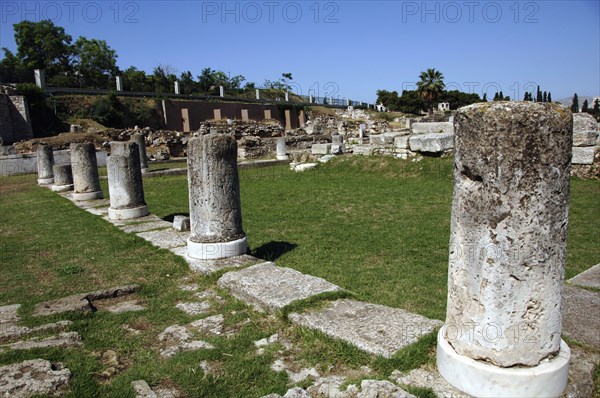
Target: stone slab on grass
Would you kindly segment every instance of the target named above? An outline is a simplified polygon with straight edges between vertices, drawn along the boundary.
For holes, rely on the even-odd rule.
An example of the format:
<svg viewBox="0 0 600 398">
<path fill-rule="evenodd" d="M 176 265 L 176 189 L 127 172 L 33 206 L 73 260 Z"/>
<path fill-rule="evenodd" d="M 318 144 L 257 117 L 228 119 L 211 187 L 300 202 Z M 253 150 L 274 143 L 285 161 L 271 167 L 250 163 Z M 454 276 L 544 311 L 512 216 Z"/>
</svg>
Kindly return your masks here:
<svg viewBox="0 0 600 398">
<path fill-rule="evenodd" d="M 169 249 L 175 254 L 184 258 L 192 270 L 204 274 L 210 274 L 228 268 L 239 268 L 258 263 L 264 261 L 249 255 L 236 256 L 222 259 L 210 260 L 203 260 L 191 258 L 187 254 L 187 246 L 181 246 L 175 248 Z"/>
<path fill-rule="evenodd" d="M 44 302 L 36 304 L 33 312 L 33 316 L 45 316 L 63 313 L 66 312 L 93 312 L 95 309 L 86 297 L 86 294 L 79 294 Z"/>
<path fill-rule="evenodd" d="M 580 288 L 565 285 L 563 291 L 563 306 L 562 333 L 570 338 L 594 347 L 600 349 L 600 313 L 600 293 L 590 291 Z"/>
<path fill-rule="evenodd" d="M 292 313 L 289 317 L 292 322 L 301 326 L 316 329 L 334 338 L 338 338 L 351 344 L 366 352 L 389 358 L 396 352 L 408 345 L 414 343 L 422 336 L 432 332 L 443 325 L 442 321 L 431 319 L 399 309 L 347 299 L 332 302 L 322 309 L 300 313 Z"/>
<path fill-rule="evenodd" d="M 92 302 L 98 300 L 102 300 L 114 298 L 135 293 L 140 289 L 140 285 L 134 284 L 130 285 L 121 286 L 90 292 L 73 295 L 58 299 L 39 303 L 34 307 L 33 316 L 47 316 L 72 311 L 77 312 L 81 311 L 86 312 L 92 312 L 96 310 Z"/>
<path fill-rule="evenodd" d="M 228 289 L 233 296 L 252 305 L 257 309 L 263 311 L 276 311 L 298 300 L 302 300 L 321 293 L 340 291 L 339 287 L 320 278 L 303 274 L 293 269 L 280 267 L 270 262 L 255 265 L 240 271 L 227 272 L 218 281 L 219 286 Z"/>
<path fill-rule="evenodd" d="M 20 326 L 13 324 L 5 324 L 0 327 L 0 340 L 9 339 L 13 339 L 39 332 L 48 331 L 61 331 L 65 329 L 71 325 L 71 321 L 58 321 L 60 322 L 51 323 L 38 326 L 34 327 Z"/>
<path fill-rule="evenodd" d="M 7 349 L 14 350 L 28 350 L 40 348 L 44 348 L 59 347 L 59 348 L 76 347 L 82 346 L 81 337 L 77 332 L 66 332 L 46 338 L 33 338 L 28 340 L 18 341 L 14 343 L 0 346 L 0 353 L 6 351 Z"/>
<path fill-rule="evenodd" d="M 43 395 L 56 396 L 67 391 L 71 376 L 70 370 L 64 367 L 59 363 L 52 363 L 46 360 L 40 359 L 35 359 L 0 367 L 0 396 L 5 397 L 28 397 L 36 395 Z"/>
<path fill-rule="evenodd" d="M 187 246 L 187 240 L 190 234 L 187 232 L 182 233 L 176 231 L 172 229 L 166 229 L 164 230 L 160 230 L 144 232 L 139 233 L 136 235 L 146 240 L 155 246 L 165 249 L 169 249 L 181 246 Z"/>
<path fill-rule="evenodd" d="M 84 209 L 88 212 L 94 215 L 99 216 L 104 216 L 108 214 L 108 206 L 104 206 L 106 207 L 95 207 Z"/>
<path fill-rule="evenodd" d="M 99 200 L 81 201 L 73 201 L 76 206 L 82 209 L 86 209 L 102 207 L 107 207 L 111 204 L 109 199 L 97 199 Z M 67 194 L 67 196 L 66 197 L 72 200 L 72 194 Z"/>
<path fill-rule="evenodd" d="M 171 223 L 161 220 L 160 221 L 146 222 L 138 223 L 134 224 L 130 224 L 119 226 L 121 230 L 127 233 L 137 233 L 151 231 L 153 230 L 166 229 L 171 227 Z"/>
<path fill-rule="evenodd" d="M 568 280 L 569 283 L 573 285 L 593 288 L 600 289 L 600 264 L 598 264 Z"/>
<path fill-rule="evenodd" d="M 18 314 L 18 309 L 20 308 L 20 304 L 12 304 L 14 305 L 0 306 L 0 325 L 9 324 L 13 324 L 18 322 L 20 318 Z"/>
</svg>

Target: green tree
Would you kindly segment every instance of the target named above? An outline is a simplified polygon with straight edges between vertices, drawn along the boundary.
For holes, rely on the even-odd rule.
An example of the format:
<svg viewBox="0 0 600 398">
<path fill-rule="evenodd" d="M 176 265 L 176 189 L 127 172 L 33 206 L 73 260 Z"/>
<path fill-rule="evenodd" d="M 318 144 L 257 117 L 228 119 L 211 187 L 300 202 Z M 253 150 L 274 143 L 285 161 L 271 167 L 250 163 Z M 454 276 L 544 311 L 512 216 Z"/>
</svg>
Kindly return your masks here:
<svg viewBox="0 0 600 398">
<path fill-rule="evenodd" d="M 487 93 L 484 93 L 483 96 L 482 102 L 488 102 L 487 97 Z"/>
<path fill-rule="evenodd" d="M 145 72 L 138 70 L 135 66 L 131 66 L 120 74 L 123 80 L 123 87 L 125 91 L 149 92 L 154 90 Z"/>
<path fill-rule="evenodd" d="M 581 108 L 581 112 L 587 113 L 589 109 L 588 108 L 588 102 L 586 98 L 583 103 Z"/>
<path fill-rule="evenodd" d="M 80 36 L 75 43 L 75 56 L 73 64 L 76 73 L 81 81 L 81 87 L 98 88 L 109 88 L 111 79 L 120 73 L 116 63 L 117 55 L 115 50 L 111 49 L 104 40 L 90 39 Z"/>
<path fill-rule="evenodd" d="M 536 102 L 543 102 L 543 96 L 541 91 L 540 90 L 540 86 L 538 85 L 537 87 Z"/>
<path fill-rule="evenodd" d="M 154 68 L 151 80 L 154 86 L 154 91 L 158 93 L 169 93 L 173 91 L 174 83 L 177 78 L 173 72 L 173 68 L 167 65 L 167 66 L 160 65 Z"/>
<path fill-rule="evenodd" d="M 25 68 L 25 67 L 19 58 L 6 48 L 2 48 L 5 57 L 0 62 L 0 82 L 9 83 L 17 83 L 34 82 L 34 76 L 32 71 Z"/>
<path fill-rule="evenodd" d="M 451 109 L 456 109 L 475 103 L 481 102 L 481 99 L 477 93 L 471 93 L 471 94 L 458 91 L 459 90 L 452 90 L 448 91 L 443 91 L 440 95 L 439 102 L 445 102 L 449 103 Z"/>
<path fill-rule="evenodd" d="M 574 113 L 578 113 L 579 111 L 579 106 L 578 97 L 576 93 L 575 93 L 572 100 L 571 111 Z"/>
<path fill-rule="evenodd" d="M 429 113 L 430 117 L 433 114 L 434 104 L 436 100 L 440 95 L 446 86 L 443 81 L 444 77 L 440 71 L 436 71 L 435 68 L 429 68 L 421 73 L 419 77 L 420 81 L 417 82 L 417 91 L 427 103 Z"/>
<path fill-rule="evenodd" d="M 595 99 L 591 113 L 596 119 L 598 121 L 600 121 L 600 104 L 598 99 Z"/>
<path fill-rule="evenodd" d="M 60 72 L 66 72 L 71 70 L 71 59 L 73 55 L 72 37 L 65 33 L 64 28 L 57 26 L 50 20 L 43 20 L 39 22 L 23 21 L 13 25 L 17 47 L 17 56 L 21 61 L 24 68 L 32 72 L 33 69 L 45 69 L 48 79 Z"/>
<path fill-rule="evenodd" d="M 547 102 L 547 93 L 545 90 L 543 93 L 543 97 L 542 102 Z"/>
<path fill-rule="evenodd" d="M 549 91 L 548 94 L 547 102 L 552 103 L 552 99 L 551 94 Z"/>
<path fill-rule="evenodd" d="M 180 92 L 183 94 L 190 94 L 194 92 L 197 92 L 196 83 L 191 72 L 187 71 L 182 73 L 181 74 L 179 78 L 180 86 Z"/>
</svg>

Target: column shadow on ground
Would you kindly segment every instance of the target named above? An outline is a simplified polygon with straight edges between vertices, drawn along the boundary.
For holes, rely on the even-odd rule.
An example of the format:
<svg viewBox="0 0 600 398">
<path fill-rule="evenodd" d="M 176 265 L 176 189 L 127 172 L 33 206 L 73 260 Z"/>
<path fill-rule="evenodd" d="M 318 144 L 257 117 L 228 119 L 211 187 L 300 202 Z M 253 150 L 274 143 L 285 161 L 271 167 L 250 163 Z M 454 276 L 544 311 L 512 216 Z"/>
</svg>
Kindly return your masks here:
<svg viewBox="0 0 600 398">
<path fill-rule="evenodd" d="M 295 249 L 298 245 L 293 243 L 278 241 L 271 241 L 260 246 L 252 250 L 251 254 L 256 257 L 262 259 L 266 261 L 274 261 L 276 260 L 285 254 Z"/>
</svg>

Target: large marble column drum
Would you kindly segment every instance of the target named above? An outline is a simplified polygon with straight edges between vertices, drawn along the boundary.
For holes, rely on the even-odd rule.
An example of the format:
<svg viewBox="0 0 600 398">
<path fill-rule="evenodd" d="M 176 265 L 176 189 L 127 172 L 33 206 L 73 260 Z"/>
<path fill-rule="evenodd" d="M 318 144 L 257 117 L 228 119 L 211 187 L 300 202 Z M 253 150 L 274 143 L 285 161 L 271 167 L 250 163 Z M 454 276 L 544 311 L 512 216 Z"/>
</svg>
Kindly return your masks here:
<svg viewBox="0 0 600 398">
<path fill-rule="evenodd" d="M 493 102 L 475 104 L 459 109 L 455 117 L 454 191 L 452 208 L 446 325 L 439 331 L 437 361 L 439 371 L 448 382 L 463 391 L 478 397 L 559 396 L 566 385 L 570 350 L 561 338 L 561 308 L 567 232 L 572 131 L 572 116 L 569 110 L 557 104 L 525 102 Z"/>
<path fill-rule="evenodd" d="M 72 171 L 73 175 L 74 190 L 73 197 L 74 200 L 82 201 L 100 199 L 104 198 L 101 190 L 97 164 L 96 153 L 95 146 L 91 143 L 72 143 L 70 146 Z"/>
<path fill-rule="evenodd" d="M 189 257 L 205 260 L 231 257 L 245 254 L 247 249 L 247 240 L 242 227 L 242 220 L 239 179 L 237 164 L 237 144 L 234 137 L 230 135 L 217 133 L 192 138 L 188 143 L 188 175 L 191 233 L 187 244 Z"/>
<path fill-rule="evenodd" d="M 139 154 L 141 170 L 142 173 L 145 173 L 149 171 L 148 162 L 145 143 L 145 138 L 143 134 L 139 133 L 136 133 L 131 136 L 131 141 L 135 142 L 138 146 L 139 150 Z"/>
<path fill-rule="evenodd" d="M 143 184 L 140 163 L 140 156 L 139 147 L 136 142 L 130 141 L 128 142 L 111 142 L 111 154 L 107 159 L 107 169 L 109 190 L 110 204 L 108 211 L 109 218 L 115 220 L 134 219 L 148 215 L 148 209 L 144 197 Z"/>
<path fill-rule="evenodd" d="M 73 182 L 72 169 L 70 164 L 68 165 L 54 165 L 53 168 L 54 179 L 54 183 L 51 188 L 53 192 L 65 192 L 73 190 Z"/>
<path fill-rule="evenodd" d="M 38 180 L 38 185 L 46 185 L 53 184 L 54 181 L 53 168 L 54 163 L 53 150 L 51 146 L 44 144 L 40 144 L 37 149 L 37 158 Z"/>
</svg>

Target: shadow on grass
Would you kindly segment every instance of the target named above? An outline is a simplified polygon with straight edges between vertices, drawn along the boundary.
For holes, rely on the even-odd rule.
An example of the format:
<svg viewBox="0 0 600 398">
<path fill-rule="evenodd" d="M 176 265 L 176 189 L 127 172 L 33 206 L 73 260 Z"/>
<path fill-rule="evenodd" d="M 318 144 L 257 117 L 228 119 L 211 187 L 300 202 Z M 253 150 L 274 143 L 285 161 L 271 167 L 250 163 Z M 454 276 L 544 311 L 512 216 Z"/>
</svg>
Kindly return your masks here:
<svg viewBox="0 0 600 398">
<path fill-rule="evenodd" d="M 283 255 L 295 249 L 298 245 L 293 243 L 276 241 L 272 241 L 254 249 L 251 254 L 256 257 L 257 257 L 266 261 L 274 261 Z"/>
<path fill-rule="evenodd" d="M 164 217 L 163 216 L 163 220 L 168 222 L 172 222 L 174 221 L 174 217 L 177 216 L 182 215 L 180 216 L 190 217 L 190 214 L 188 213 L 173 213 L 175 214 L 170 214 Z"/>
</svg>

